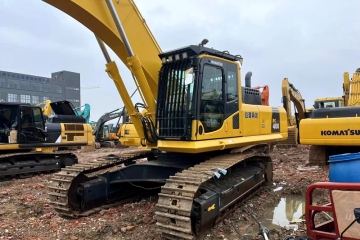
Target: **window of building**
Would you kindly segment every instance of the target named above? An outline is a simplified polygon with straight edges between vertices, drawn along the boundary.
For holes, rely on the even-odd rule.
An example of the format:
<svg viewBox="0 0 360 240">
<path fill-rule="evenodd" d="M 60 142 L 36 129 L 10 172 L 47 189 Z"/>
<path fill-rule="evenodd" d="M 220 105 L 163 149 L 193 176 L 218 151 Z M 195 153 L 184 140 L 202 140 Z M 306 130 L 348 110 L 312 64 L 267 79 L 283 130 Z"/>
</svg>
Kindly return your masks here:
<svg viewBox="0 0 360 240">
<path fill-rule="evenodd" d="M 58 85 L 53 85 L 53 89 L 55 93 L 62 93 L 62 87 Z"/>
<path fill-rule="evenodd" d="M 67 101 L 72 102 L 80 102 L 80 100 L 78 99 L 66 99 Z"/>
<path fill-rule="evenodd" d="M 7 94 L 5 93 L 0 93 L 0 102 L 6 102 L 7 100 Z"/>
<path fill-rule="evenodd" d="M 4 88 L 7 87 L 7 80 L 4 78 L 0 78 L 0 87 Z"/>
<path fill-rule="evenodd" d="M 20 81 L 19 89 L 27 90 L 31 90 L 31 86 L 30 82 L 22 81 Z"/>
<path fill-rule="evenodd" d="M 46 102 L 44 101 L 49 100 L 49 97 L 44 97 L 46 96 L 42 97 L 42 102 Z"/>
<path fill-rule="evenodd" d="M 50 84 L 43 84 L 43 92 L 52 92 L 52 85 Z"/>
<path fill-rule="evenodd" d="M 40 103 L 39 98 L 39 96 L 32 96 L 32 104 L 36 104 Z"/>
<path fill-rule="evenodd" d="M 18 95 L 19 94 L 16 94 L 8 93 L 8 102 L 19 102 Z"/>
<path fill-rule="evenodd" d="M 31 90 L 34 91 L 42 91 L 42 84 L 40 83 L 36 83 L 32 82 L 31 85 Z"/>
<path fill-rule="evenodd" d="M 25 95 L 21 94 L 20 97 L 20 102 L 23 103 L 31 103 L 31 96 L 29 95 Z"/>
<path fill-rule="evenodd" d="M 18 89 L 19 87 L 19 81 L 17 80 L 13 80 L 9 79 L 8 82 L 8 86 L 9 88 L 13 88 Z"/>
<path fill-rule="evenodd" d="M 80 90 L 80 88 L 72 87 L 66 87 L 67 90 L 71 90 L 78 91 Z"/>
</svg>

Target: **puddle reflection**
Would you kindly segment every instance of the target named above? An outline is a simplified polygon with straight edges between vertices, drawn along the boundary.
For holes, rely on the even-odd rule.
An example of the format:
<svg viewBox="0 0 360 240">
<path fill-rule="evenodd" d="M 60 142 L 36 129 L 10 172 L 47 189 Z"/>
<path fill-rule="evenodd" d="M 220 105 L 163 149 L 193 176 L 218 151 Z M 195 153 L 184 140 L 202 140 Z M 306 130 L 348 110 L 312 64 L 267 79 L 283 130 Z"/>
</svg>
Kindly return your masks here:
<svg viewBox="0 0 360 240">
<path fill-rule="evenodd" d="M 260 220 L 264 226 L 270 229 L 278 229 L 287 225 L 294 219 L 299 219 L 305 212 L 305 201 L 304 197 L 300 196 L 288 196 L 284 198 L 281 198 L 277 205 L 269 207 L 265 210 L 266 212 L 264 217 L 260 218 Z"/>
<path fill-rule="evenodd" d="M 273 229 L 280 229 L 290 224 L 292 220 L 301 218 L 304 213 L 305 215 L 305 197 L 301 196 L 294 196 L 290 195 L 292 196 L 287 196 L 282 198 L 278 201 L 266 207 L 263 214 L 256 214 L 257 219 L 267 228 L 270 230 Z M 250 225 L 246 225 L 244 222 L 240 222 L 240 229 L 239 229 L 242 234 L 256 236 L 259 230 L 259 229 L 257 224 Z"/>
</svg>

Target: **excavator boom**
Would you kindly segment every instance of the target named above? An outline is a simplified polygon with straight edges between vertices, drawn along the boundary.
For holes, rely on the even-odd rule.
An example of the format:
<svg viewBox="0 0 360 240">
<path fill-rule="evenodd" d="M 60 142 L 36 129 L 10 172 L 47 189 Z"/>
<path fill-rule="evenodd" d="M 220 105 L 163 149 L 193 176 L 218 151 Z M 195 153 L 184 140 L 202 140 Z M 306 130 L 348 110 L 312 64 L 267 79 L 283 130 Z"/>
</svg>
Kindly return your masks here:
<svg viewBox="0 0 360 240">
<path fill-rule="evenodd" d="M 290 125 L 291 113 L 291 104 L 289 103 L 293 102 L 297 111 L 298 115 L 298 121 L 302 120 L 302 119 L 306 118 L 306 112 L 305 101 L 302 96 L 298 89 L 296 89 L 294 85 L 289 82 L 287 78 L 284 78 L 282 82 L 282 83 L 283 105 L 286 111 L 287 112 L 289 125 Z"/>
<path fill-rule="evenodd" d="M 120 1 L 106 0 L 102 1 L 94 0 L 44 0 L 44 1 L 66 13 L 81 23 L 94 33 L 97 40 L 106 60 L 106 70 L 109 76 L 113 80 L 128 111 L 133 120 L 134 126 L 139 135 L 140 139 L 147 140 L 148 145 L 156 147 L 156 141 L 154 138 L 154 126 L 156 106 L 156 102 L 158 91 L 158 72 L 161 66 L 161 62 L 158 56 L 161 50 L 143 18 L 132 0 L 124 1 Z M 134 106 L 129 95 L 115 63 L 110 58 L 104 43 L 109 46 L 129 69 L 133 75 L 135 84 L 143 101 L 144 105 L 148 113 L 143 117 Z M 148 129 L 144 129 L 143 121 L 149 122 Z"/>
<path fill-rule="evenodd" d="M 122 0 L 120 1 L 114 1 L 113 5 L 122 24 L 123 29 L 126 33 L 127 41 L 131 43 L 132 52 L 141 59 L 141 66 L 149 85 L 154 99 L 156 99 L 158 90 L 157 86 L 158 76 L 158 71 L 161 66 L 161 62 L 157 55 L 162 51 L 147 25 L 145 20 L 132 0 Z M 59 9 L 75 19 L 86 27 L 109 46 L 128 68 L 128 59 L 129 55 L 127 49 L 126 43 L 121 37 L 115 22 L 111 17 L 111 13 L 106 3 L 112 1 L 88 0 L 42 0 L 45 2 Z"/>
<path fill-rule="evenodd" d="M 343 86 L 344 98 L 345 106 L 360 106 L 360 68 L 358 68 L 353 75 L 351 79 L 350 79 L 348 71 L 344 73 L 344 81 Z"/>
</svg>

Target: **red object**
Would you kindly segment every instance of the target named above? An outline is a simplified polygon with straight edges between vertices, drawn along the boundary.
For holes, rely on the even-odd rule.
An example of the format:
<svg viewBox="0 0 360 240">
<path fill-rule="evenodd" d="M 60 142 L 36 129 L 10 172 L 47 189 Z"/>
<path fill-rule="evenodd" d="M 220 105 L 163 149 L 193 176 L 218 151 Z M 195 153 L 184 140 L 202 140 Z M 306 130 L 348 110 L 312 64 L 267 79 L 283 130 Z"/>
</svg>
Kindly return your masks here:
<svg viewBox="0 0 360 240">
<path fill-rule="evenodd" d="M 269 89 L 268 85 L 266 85 L 262 87 L 258 86 L 252 88 L 254 89 L 258 89 L 263 88 L 262 93 L 261 91 L 261 95 L 262 105 L 269 106 Z"/>
<path fill-rule="evenodd" d="M 340 237 L 341 232 L 339 232 L 337 218 L 334 207 L 333 197 L 332 194 L 332 190 L 345 190 L 360 191 L 360 183 L 347 183 L 325 182 L 319 182 L 310 185 L 307 190 L 306 194 L 305 209 L 307 235 L 312 237 L 315 240 L 335 240 Z M 315 189 L 324 189 L 329 191 L 330 199 L 330 203 L 323 205 L 312 205 L 312 194 Z M 321 212 L 333 213 L 333 220 L 326 221 L 319 224 L 316 227 L 314 218 L 316 213 L 320 213 Z M 360 238 L 355 238 L 343 237 L 343 240 L 359 240 Z M 358 227 L 360 232 L 360 227 L 359 223 L 355 222 L 352 226 Z M 360 201 L 359 206 L 360 208 Z"/>
</svg>

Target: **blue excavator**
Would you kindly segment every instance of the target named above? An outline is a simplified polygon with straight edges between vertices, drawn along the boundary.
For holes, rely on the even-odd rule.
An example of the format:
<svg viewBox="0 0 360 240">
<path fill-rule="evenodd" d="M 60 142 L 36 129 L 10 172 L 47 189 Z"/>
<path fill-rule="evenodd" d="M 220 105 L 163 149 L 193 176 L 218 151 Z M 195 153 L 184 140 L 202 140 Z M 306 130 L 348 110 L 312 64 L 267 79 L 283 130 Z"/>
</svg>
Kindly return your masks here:
<svg viewBox="0 0 360 240">
<path fill-rule="evenodd" d="M 74 108 L 74 110 L 78 116 L 82 116 L 86 121 L 86 123 L 90 123 L 90 109 L 91 111 L 90 105 L 86 103 L 82 106 Z M 84 107 L 82 111 L 81 108 L 81 107 Z"/>
</svg>

